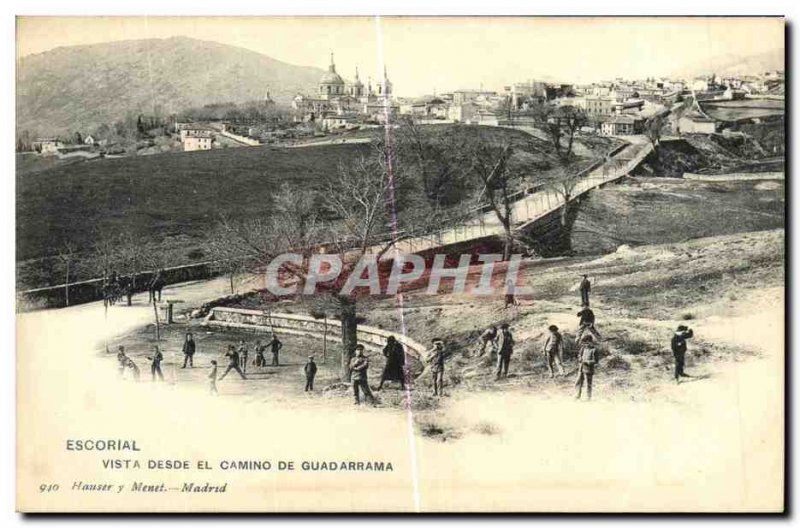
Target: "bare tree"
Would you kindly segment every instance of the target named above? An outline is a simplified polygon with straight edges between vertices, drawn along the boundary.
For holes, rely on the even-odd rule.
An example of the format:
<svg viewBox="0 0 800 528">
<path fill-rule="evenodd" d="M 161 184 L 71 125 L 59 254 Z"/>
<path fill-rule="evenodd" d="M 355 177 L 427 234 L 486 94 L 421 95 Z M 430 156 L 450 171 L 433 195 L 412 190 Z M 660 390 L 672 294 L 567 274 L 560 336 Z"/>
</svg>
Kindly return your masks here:
<svg viewBox="0 0 800 528">
<path fill-rule="evenodd" d="M 644 125 L 644 133 L 651 143 L 653 150 L 656 166 L 659 162 L 659 149 L 662 133 L 665 123 L 663 116 L 659 115 L 654 115 L 647 120 Z"/>
<path fill-rule="evenodd" d="M 315 191 L 309 189 L 279 192 L 273 205 L 275 215 L 238 222 L 224 220 L 219 226 L 228 251 L 242 260 L 248 270 L 260 271 L 279 254 L 288 252 L 300 254 L 303 262 L 284 262 L 279 270 L 284 277 L 303 285 L 309 280 L 309 259 L 315 253 L 335 254 L 343 263 L 343 272 L 338 280 L 317 286 L 318 295 L 326 298 L 330 310 L 338 314 L 342 329 L 341 377 L 344 382 L 350 379 L 350 360 L 357 343 L 357 294 L 344 291 L 345 279 L 360 259 L 368 254 L 377 261 L 400 241 L 441 222 L 442 216 L 439 211 L 425 206 L 427 202 L 419 199 L 419 192 L 405 180 L 409 172 L 404 170 L 395 150 L 388 140 L 375 142 L 369 153 L 339 165 L 338 170 Z"/>
<path fill-rule="evenodd" d="M 551 142 L 558 160 L 560 168 L 549 180 L 550 185 L 562 198 L 564 202 L 561 211 L 561 224 L 566 226 L 573 191 L 580 178 L 573 149 L 575 136 L 578 130 L 588 122 L 584 111 L 573 106 L 564 106 L 556 107 L 549 104 L 541 108 L 538 117 Z"/>
<path fill-rule="evenodd" d="M 117 239 L 115 249 L 116 259 L 120 264 L 120 273 L 127 275 L 132 291 L 136 290 L 136 277 L 153 265 L 152 258 L 153 250 L 148 239 L 144 236 L 133 231 L 129 230 L 122 233 Z"/>
<path fill-rule="evenodd" d="M 77 249 L 75 245 L 67 241 L 62 244 L 57 254 L 57 257 L 60 263 L 64 266 L 65 274 L 65 306 L 69 306 L 69 297 L 70 275 L 72 270 L 74 274 L 74 265 L 76 258 Z"/>
<path fill-rule="evenodd" d="M 469 194 L 469 181 L 468 174 L 472 161 L 466 144 L 469 140 L 466 136 L 468 129 L 452 127 L 440 127 L 420 126 L 410 118 L 403 121 L 400 127 L 394 130 L 393 148 L 396 152 L 396 157 L 403 162 L 400 170 L 404 171 L 404 180 L 410 182 L 417 181 L 424 192 L 430 207 L 437 208 L 453 207 L 464 202 Z"/>
<path fill-rule="evenodd" d="M 579 108 L 568 105 L 562 106 L 544 105 L 539 109 L 538 116 L 541 125 L 547 133 L 556 154 L 563 164 L 571 163 L 573 155 L 573 149 L 575 136 L 578 130 L 588 122 L 585 112 Z"/>
<path fill-rule="evenodd" d="M 504 241 L 503 260 L 509 260 L 511 251 L 514 242 L 512 210 L 512 195 L 518 182 L 519 173 L 511 170 L 509 161 L 513 153 L 512 145 L 508 143 L 500 146 L 495 146 L 479 137 L 476 142 L 472 145 L 471 152 L 474 162 L 472 173 L 481 183 L 482 187 L 479 199 L 485 199 L 504 229 Z"/>
</svg>

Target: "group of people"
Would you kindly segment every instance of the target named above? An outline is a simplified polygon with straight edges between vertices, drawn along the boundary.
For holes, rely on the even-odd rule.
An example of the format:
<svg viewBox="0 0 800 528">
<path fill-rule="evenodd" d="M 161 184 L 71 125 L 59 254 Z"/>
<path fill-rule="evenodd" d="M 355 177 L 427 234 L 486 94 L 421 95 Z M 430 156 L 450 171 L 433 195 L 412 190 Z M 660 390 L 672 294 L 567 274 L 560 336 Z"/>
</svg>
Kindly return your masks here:
<svg viewBox="0 0 800 528">
<path fill-rule="evenodd" d="M 243 379 L 247 379 L 246 374 L 249 361 L 249 348 L 245 340 L 240 340 L 238 347 L 232 344 L 228 346 L 224 356 L 229 359 L 226 370 L 218 377 L 218 364 L 216 360 L 212 360 L 209 375 L 211 392 L 217 393 L 216 381 L 225 378 L 230 371 L 234 370 Z M 268 342 L 263 342 L 259 339 L 255 343 L 252 365 L 256 367 L 267 367 L 267 360 L 265 354 L 271 351 L 271 366 L 280 366 L 279 354 L 284 344 L 273 334 Z M 130 371 L 132 376 L 137 382 L 140 378 L 140 371 L 137 365 L 125 352 L 124 346 L 120 345 L 118 349 L 117 358 L 120 377 L 124 376 L 126 371 Z M 182 346 L 183 360 L 182 368 L 193 368 L 197 345 L 191 332 L 187 332 Z M 155 344 L 151 355 L 145 356 L 151 364 L 151 372 L 152 380 L 165 380 L 160 366 L 164 358 L 160 346 Z M 313 356 L 308 358 L 312 366 L 306 365 L 306 372 L 313 372 L 310 383 L 307 383 L 307 390 L 313 390 L 313 376 L 316 372 L 316 367 L 313 363 Z"/>
<path fill-rule="evenodd" d="M 585 385 L 587 398 L 591 400 L 593 377 L 598 359 L 597 342 L 602 341 L 602 337 L 595 326 L 596 318 L 590 307 L 591 282 L 585 273 L 579 285 L 582 309 L 576 314 L 579 320 L 576 335 L 577 350 L 576 355 L 576 399 L 581 399 Z M 477 356 L 485 355 L 488 346 L 497 356 L 496 379 L 506 376 L 514 345 L 514 340 L 507 324 L 502 324 L 500 334 L 496 326 L 490 326 L 480 336 Z M 542 350 L 549 377 L 554 378 L 557 373 L 563 377 L 566 373 L 564 367 L 564 339 L 557 325 L 550 325 Z M 671 348 L 675 362 L 674 378 L 678 384 L 683 377 L 690 377 L 684 372 L 685 354 L 687 349 L 686 340 L 693 337 L 693 331 L 684 325 L 679 325 L 671 340 Z M 444 366 L 432 366 L 431 370 L 435 378 L 440 378 Z M 434 394 L 440 393 L 441 387 L 434 384 Z"/>
<path fill-rule="evenodd" d="M 113 306 L 124 297 L 127 299 L 127 306 L 132 306 L 132 298 L 135 292 L 135 275 L 132 274 L 128 276 L 120 275 L 113 270 L 103 279 L 102 290 L 103 301 L 106 306 Z M 166 284 L 161 270 L 158 270 L 154 275 L 147 283 L 147 288 L 149 295 L 149 303 L 160 302 L 162 290 Z"/>
<path fill-rule="evenodd" d="M 585 385 L 587 399 L 591 399 L 594 372 L 598 359 L 597 343 L 603 339 L 595 326 L 596 318 L 590 307 L 591 283 L 587 275 L 583 275 L 579 288 L 581 296 L 581 310 L 576 314 L 579 320 L 576 335 L 576 399 L 581 399 Z M 273 333 L 269 341 L 256 340 L 254 347 L 254 357 L 251 363 L 248 345 L 241 339 L 238 345 L 228 345 L 225 355 L 229 364 L 219 377 L 217 360 L 212 360 L 209 375 L 211 393 L 217 393 L 216 382 L 225 378 L 231 371 L 235 371 L 243 380 L 247 379 L 248 364 L 258 367 L 268 367 L 266 352 L 271 351 L 271 366 L 280 366 L 279 354 L 283 344 Z M 492 325 L 480 335 L 477 356 L 483 356 L 487 351 L 496 356 L 495 380 L 507 377 L 515 345 L 514 337 L 507 322 L 499 326 Z M 381 391 L 386 382 L 398 382 L 401 389 L 406 389 L 409 380 L 404 347 L 395 337 L 389 336 L 383 349 L 385 364 L 376 390 Z M 376 401 L 368 382 L 369 359 L 365 354 L 365 346 L 359 343 L 355 346 L 349 365 L 355 403 Z M 564 338 L 557 325 L 550 325 L 542 350 L 549 377 L 566 375 L 564 364 Z M 432 377 L 433 396 L 441 396 L 443 392 L 446 351 L 442 338 L 434 338 L 424 358 Z M 679 325 L 670 342 L 675 361 L 674 377 L 677 383 L 688 376 L 684 371 L 687 339 L 693 338 L 693 331 L 684 325 Z M 117 357 L 121 376 L 129 369 L 137 381 L 141 372 L 133 360 L 125 354 L 124 347 L 120 345 Z M 192 368 L 197 347 L 192 334 L 188 331 L 182 349 L 184 359 L 182 368 Z M 305 379 L 305 391 L 313 391 L 318 368 L 313 356 L 309 356 L 303 368 Z M 155 344 L 152 356 L 146 356 L 151 363 L 152 380 L 163 379 L 161 368 L 163 354 Z"/>
</svg>

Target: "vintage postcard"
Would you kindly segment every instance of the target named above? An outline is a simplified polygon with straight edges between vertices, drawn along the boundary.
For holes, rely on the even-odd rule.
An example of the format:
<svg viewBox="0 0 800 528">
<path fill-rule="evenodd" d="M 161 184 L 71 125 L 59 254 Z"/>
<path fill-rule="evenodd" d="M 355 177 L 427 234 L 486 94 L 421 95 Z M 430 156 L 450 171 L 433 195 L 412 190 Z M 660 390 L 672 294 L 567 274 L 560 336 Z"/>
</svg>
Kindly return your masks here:
<svg viewBox="0 0 800 528">
<path fill-rule="evenodd" d="M 19 16 L 16 23 L 16 242 L 17 510 L 27 512 L 780 512 L 784 511 L 784 384 L 786 24 L 782 17 L 47 17 Z"/>
</svg>

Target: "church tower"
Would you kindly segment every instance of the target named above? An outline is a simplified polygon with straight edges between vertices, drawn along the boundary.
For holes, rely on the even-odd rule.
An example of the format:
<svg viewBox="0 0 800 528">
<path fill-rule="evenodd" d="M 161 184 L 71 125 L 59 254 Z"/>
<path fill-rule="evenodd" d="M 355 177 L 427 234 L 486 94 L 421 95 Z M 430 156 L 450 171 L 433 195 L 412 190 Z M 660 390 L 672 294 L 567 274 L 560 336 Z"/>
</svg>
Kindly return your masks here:
<svg viewBox="0 0 800 528">
<path fill-rule="evenodd" d="M 378 87 L 378 95 L 389 98 L 391 97 L 393 90 L 393 86 L 391 82 L 388 78 L 386 67 L 384 67 L 384 77 Z"/>
</svg>

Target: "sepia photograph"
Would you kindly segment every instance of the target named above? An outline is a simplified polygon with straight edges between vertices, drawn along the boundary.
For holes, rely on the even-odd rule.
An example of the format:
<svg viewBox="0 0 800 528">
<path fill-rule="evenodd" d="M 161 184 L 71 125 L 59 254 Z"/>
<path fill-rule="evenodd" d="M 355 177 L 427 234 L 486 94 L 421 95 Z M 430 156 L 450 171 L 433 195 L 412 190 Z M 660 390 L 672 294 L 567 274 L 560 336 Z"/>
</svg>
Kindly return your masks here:
<svg viewBox="0 0 800 528">
<path fill-rule="evenodd" d="M 16 349 L 16 511 L 31 513 L 782 513 L 786 512 L 786 155 L 787 21 L 781 16 L 73 16 L 15 16 L 14 136 L 14 257 Z"/>
</svg>

